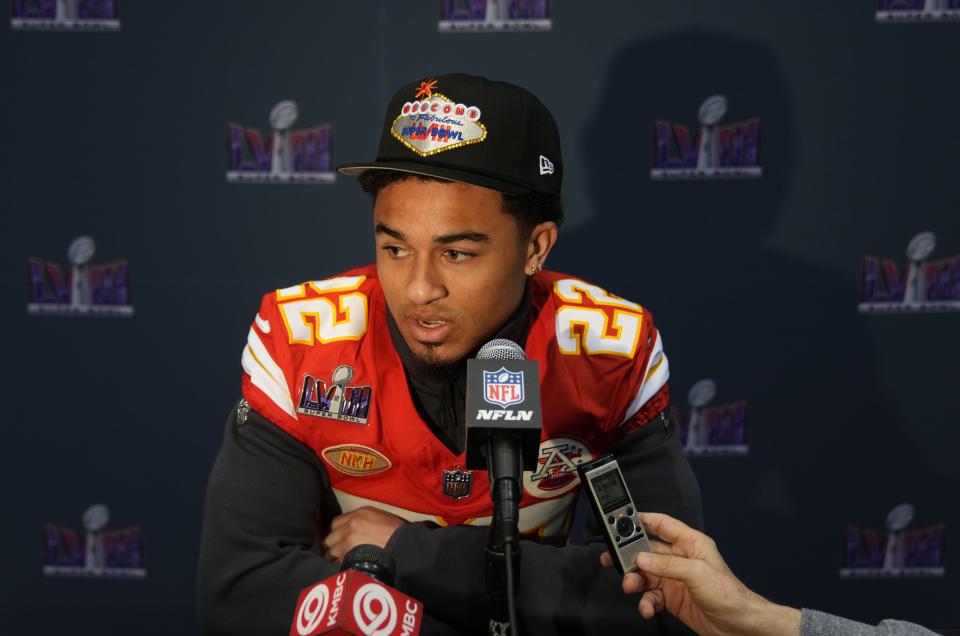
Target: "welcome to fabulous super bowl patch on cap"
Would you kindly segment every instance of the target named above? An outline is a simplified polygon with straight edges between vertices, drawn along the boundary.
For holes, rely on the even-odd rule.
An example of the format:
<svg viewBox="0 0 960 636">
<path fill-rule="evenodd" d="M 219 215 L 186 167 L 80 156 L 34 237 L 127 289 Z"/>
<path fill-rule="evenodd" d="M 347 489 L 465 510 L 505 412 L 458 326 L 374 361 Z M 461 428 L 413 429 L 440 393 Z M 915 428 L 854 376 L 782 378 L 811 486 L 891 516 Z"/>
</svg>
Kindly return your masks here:
<svg viewBox="0 0 960 636">
<path fill-rule="evenodd" d="M 512 194 L 538 192 L 560 195 L 562 179 L 562 159 L 558 128 L 551 112 L 531 93 L 520 86 L 464 74 L 452 74 L 429 77 L 406 85 L 394 94 L 388 106 L 375 162 L 346 164 L 337 169 L 342 173 L 354 176 L 373 169 L 402 171 L 472 184 Z"/>
</svg>

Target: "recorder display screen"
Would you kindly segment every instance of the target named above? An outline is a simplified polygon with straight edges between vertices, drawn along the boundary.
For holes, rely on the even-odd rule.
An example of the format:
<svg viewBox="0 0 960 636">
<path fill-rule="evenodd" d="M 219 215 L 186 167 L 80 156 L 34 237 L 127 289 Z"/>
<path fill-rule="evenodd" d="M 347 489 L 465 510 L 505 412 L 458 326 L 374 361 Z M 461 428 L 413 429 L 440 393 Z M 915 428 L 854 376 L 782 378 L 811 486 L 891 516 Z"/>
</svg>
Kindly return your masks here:
<svg viewBox="0 0 960 636">
<path fill-rule="evenodd" d="M 600 505 L 605 512 L 626 505 L 629 501 L 625 487 L 617 470 L 611 470 L 596 478 L 591 480 L 592 485 L 596 493 Z"/>
</svg>

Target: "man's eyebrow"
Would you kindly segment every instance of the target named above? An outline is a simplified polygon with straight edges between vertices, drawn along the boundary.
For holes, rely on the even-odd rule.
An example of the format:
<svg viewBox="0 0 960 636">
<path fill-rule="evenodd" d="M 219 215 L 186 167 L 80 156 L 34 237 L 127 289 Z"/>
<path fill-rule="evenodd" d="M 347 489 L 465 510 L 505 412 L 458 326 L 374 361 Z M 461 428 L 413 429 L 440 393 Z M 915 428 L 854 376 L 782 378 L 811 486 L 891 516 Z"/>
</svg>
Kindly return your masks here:
<svg viewBox="0 0 960 636">
<path fill-rule="evenodd" d="M 405 240 L 404 235 L 400 232 L 396 230 L 389 227 L 382 223 L 377 223 L 375 227 L 375 233 L 379 234 L 381 233 L 386 234 L 396 239 L 401 241 Z"/>
<path fill-rule="evenodd" d="M 444 244 L 448 244 L 462 241 L 487 242 L 491 239 L 488 235 L 472 231 L 467 231 L 453 234 L 438 236 L 433 239 L 434 243 Z"/>
</svg>

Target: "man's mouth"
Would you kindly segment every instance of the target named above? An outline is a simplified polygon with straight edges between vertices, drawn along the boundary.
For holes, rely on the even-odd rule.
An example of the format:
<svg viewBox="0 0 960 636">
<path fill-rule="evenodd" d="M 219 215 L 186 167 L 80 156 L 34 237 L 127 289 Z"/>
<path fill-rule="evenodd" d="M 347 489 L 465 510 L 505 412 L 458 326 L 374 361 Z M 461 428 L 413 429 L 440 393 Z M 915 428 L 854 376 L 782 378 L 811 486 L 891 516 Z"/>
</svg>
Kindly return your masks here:
<svg viewBox="0 0 960 636">
<path fill-rule="evenodd" d="M 444 342 L 449 336 L 453 327 L 453 323 L 448 320 L 440 319 L 435 316 L 428 316 L 424 317 L 416 316 L 409 316 L 407 320 L 408 330 L 414 340 L 426 344 L 438 345 Z"/>
</svg>

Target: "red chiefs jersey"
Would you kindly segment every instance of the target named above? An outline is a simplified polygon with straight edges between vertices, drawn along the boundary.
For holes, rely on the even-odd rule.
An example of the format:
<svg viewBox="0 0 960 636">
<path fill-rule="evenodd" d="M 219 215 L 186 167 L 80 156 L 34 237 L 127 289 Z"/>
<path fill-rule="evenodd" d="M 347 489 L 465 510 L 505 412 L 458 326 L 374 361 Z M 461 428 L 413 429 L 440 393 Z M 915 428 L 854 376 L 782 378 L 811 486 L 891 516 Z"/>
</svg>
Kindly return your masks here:
<svg viewBox="0 0 960 636">
<path fill-rule="evenodd" d="M 465 471 L 465 454 L 456 455 L 434 436 L 414 405 L 401 360 L 393 344 L 386 320 L 387 305 L 373 265 L 326 280 L 309 282 L 266 294 L 253 324 L 243 354 L 243 396 L 252 408 L 313 450 L 327 468 L 333 491 L 344 513 L 368 504 L 413 521 L 429 520 L 443 525 L 460 524 L 488 525 L 492 514 L 487 471 Z M 582 280 L 543 270 L 531 281 L 531 326 L 525 346 L 526 358 L 538 361 L 543 423 L 538 470 L 525 472 L 519 524 L 521 533 L 542 538 L 566 536 L 579 483 L 575 465 L 606 452 L 629 431 L 649 421 L 667 407 L 668 362 L 648 311 Z"/>
</svg>

